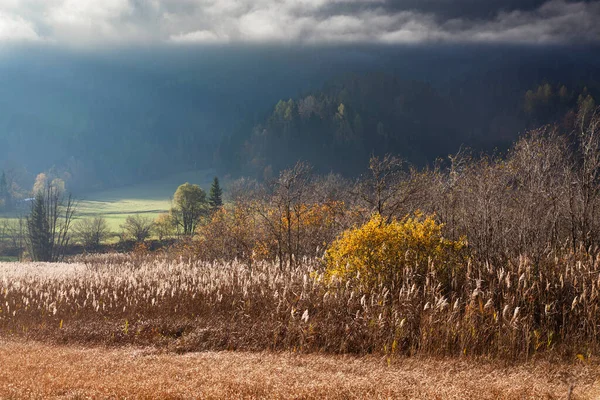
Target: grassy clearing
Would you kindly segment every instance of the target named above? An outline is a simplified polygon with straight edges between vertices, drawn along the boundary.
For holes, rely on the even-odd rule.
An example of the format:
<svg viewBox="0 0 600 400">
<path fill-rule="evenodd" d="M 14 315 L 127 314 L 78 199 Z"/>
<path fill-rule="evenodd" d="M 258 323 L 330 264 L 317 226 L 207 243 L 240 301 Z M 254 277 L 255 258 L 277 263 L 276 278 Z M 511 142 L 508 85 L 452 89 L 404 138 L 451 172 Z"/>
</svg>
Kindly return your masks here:
<svg viewBox="0 0 600 400">
<path fill-rule="evenodd" d="M 473 360 L 449 360 L 414 358 L 400 360 L 390 365 L 378 358 L 316 355 L 301 355 L 286 353 L 204 352 L 181 355 L 160 352 L 147 348 L 113 348 L 52 345 L 30 341 L 0 340 L 0 398 L 145 398 L 149 399 L 200 398 L 320 398 L 477 399 L 566 399 L 572 384 L 572 399 L 596 399 L 600 394 L 600 367 L 580 364 L 553 364 L 546 362 L 529 363 L 511 366 Z"/>
<path fill-rule="evenodd" d="M 88 218 L 100 216 L 105 217 L 112 232 L 120 232 L 120 227 L 128 216 L 136 214 L 142 214 L 154 219 L 161 213 L 167 212 L 171 207 L 171 199 L 178 186 L 186 182 L 200 185 L 203 189 L 208 190 L 215 174 L 214 170 L 200 170 L 175 174 L 159 180 L 117 188 L 83 194 L 77 197 L 78 202 L 76 218 Z M 0 218 L 16 218 L 15 214 L 0 213 Z M 26 214 L 28 210 L 24 209 L 20 213 Z"/>
<path fill-rule="evenodd" d="M 161 213 L 166 212 L 170 209 L 171 205 L 170 199 L 179 185 L 186 182 L 198 184 L 207 191 L 214 176 L 214 170 L 202 170 L 176 174 L 160 180 L 92 193 L 85 194 L 79 203 L 77 217 L 82 218 L 101 216 L 105 217 L 111 230 L 117 233 L 127 217 L 136 214 L 142 214 L 154 219 Z"/>
</svg>

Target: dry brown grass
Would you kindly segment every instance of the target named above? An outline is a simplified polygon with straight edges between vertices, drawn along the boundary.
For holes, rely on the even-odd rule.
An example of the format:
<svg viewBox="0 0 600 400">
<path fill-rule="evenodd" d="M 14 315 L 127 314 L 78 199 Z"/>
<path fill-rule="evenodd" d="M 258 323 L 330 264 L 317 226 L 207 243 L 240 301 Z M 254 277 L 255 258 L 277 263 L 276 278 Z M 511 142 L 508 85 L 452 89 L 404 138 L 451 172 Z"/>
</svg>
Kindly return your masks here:
<svg viewBox="0 0 600 400">
<path fill-rule="evenodd" d="M 424 276 L 415 268 L 404 268 L 401 282 L 393 290 L 383 285 L 369 291 L 350 282 L 325 282 L 319 260 L 308 260 L 299 267 L 280 270 L 276 263 L 262 262 L 249 266 L 240 262 L 212 263 L 152 254 L 89 256 L 73 264 L 0 264 L 0 337 L 14 336 L 60 343 L 138 345 L 152 345 L 180 352 L 205 350 L 280 351 L 374 354 L 398 357 L 403 355 L 440 356 L 484 356 L 507 360 L 523 360 L 560 357 L 568 361 L 598 359 L 599 281 L 594 260 L 557 259 L 556 264 L 537 273 L 528 259 L 498 268 L 486 265 L 468 264 L 460 285 L 446 294 L 433 265 Z"/>
<path fill-rule="evenodd" d="M 381 358 L 320 355 L 300 355 L 289 353 L 206 352 L 181 355 L 161 352 L 148 348 L 123 347 L 115 349 L 52 345 L 32 341 L 2 340 L 0 346 L 0 398 L 60 398 L 69 399 L 92 398 L 376 398 L 423 399 L 566 399 L 570 384 L 575 384 L 572 399 L 597 399 L 600 394 L 600 367 L 581 364 L 553 364 L 542 362 L 508 366 L 495 362 L 414 358 L 401 359 L 389 366 Z"/>
</svg>

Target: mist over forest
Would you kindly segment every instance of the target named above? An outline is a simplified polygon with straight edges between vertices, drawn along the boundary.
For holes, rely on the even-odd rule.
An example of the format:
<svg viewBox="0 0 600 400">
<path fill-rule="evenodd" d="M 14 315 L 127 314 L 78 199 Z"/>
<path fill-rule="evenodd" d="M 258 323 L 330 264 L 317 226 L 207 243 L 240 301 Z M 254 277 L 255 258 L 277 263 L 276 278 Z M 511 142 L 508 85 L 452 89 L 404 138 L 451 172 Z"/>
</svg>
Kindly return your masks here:
<svg viewBox="0 0 600 400">
<path fill-rule="evenodd" d="M 600 87 L 595 73 L 600 65 L 600 53 L 584 46 L 579 48 L 508 46 L 323 47 L 294 49 L 270 46 L 247 48 L 233 47 L 130 49 L 97 54 L 35 49 L 5 51 L 0 61 L 0 152 L 1 168 L 14 170 L 23 182 L 30 181 L 41 171 L 68 172 L 70 189 L 83 191 L 158 178 L 175 172 L 212 167 L 225 175 L 252 175 L 260 178 L 292 165 L 298 159 L 307 160 L 324 172 L 332 171 L 352 175 L 362 171 L 369 155 L 393 152 L 420 166 L 467 146 L 480 150 L 505 149 L 524 129 L 556 121 L 563 116 L 543 99 L 537 109 L 526 112 L 526 92 L 548 83 L 556 93 L 564 84 L 570 96 L 558 105 L 563 113 L 576 106 L 577 96 L 585 91 L 596 97 Z M 320 112 L 304 119 L 290 103 L 290 116 L 276 115 L 290 99 L 296 103 L 310 97 L 317 100 Z M 346 127 L 339 118 L 339 104 L 344 104 L 347 120 Z"/>
<path fill-rule="evenodd" d="M 526 129 L 559 122 L 583 100 L 599 98 L 598 3 L 593 1 L 492 1 L 484 3 L 462 0 L 456 2 L 399 0 L 373 3 L 360 1 L 285 3 L 275 7 L 269 2 L 156 2 L 149 4 L 120 0 L 106 7 L 93 7 L 91 3 L 74 7 L 68 2 L 14 2 L 0 7 L 0 170 L 7 171 L 12 182 L 27 190 L 41 171 L 65 180 L 70 191 L 77 193 L 138 183 L 185 171 L 215 168 L 221 176 L 267 178 L 303 159 L 320 172 L 336 172 L 351 177 L 363 171 L 370 155 L 393 153 L 420 167 L 467 146 L 478 151 L 503 151 Z"/>
</svg>

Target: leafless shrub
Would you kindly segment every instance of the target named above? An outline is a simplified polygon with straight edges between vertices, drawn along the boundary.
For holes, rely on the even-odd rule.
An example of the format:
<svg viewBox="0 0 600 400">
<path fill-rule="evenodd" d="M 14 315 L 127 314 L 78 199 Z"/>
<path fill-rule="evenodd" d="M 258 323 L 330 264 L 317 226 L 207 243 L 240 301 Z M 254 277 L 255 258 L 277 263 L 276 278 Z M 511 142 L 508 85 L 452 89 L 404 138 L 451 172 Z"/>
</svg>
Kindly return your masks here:
<svg viewBox="0 0 600 400">
<path fill-rule="evenodd" d="M 78 220 L 75 224 L 73 229 L 76 237 L 86 249 L 90 251 L 97 250 L 102 242 L 108 238 L 110 234 L 109 228 L 104 217 L 94 217 L 96 218 Z"/>
<path fill-rule="evenodd" d="M 127 217 L 125 223 L 121 227 L 126 235 L 132 238 L 138 242 L 142 242 L 150 236 L 153 228 L 153 222 L 151 218 L 137 214 Z"/>
</svg>

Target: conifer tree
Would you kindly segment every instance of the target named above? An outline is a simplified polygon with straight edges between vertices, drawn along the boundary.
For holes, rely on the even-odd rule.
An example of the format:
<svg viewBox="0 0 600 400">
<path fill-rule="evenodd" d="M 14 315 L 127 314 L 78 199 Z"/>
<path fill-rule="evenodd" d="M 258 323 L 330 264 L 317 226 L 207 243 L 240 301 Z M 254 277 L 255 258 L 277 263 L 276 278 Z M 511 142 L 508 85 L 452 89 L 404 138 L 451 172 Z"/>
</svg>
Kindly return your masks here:
<svg viewBox="0 0 600 400">
<path fill-rule="evenodd" d="M 214 176 L 214 179 L 210 189 L 209 198 L 209 205 L 212 212 L 217 210 L 223 205 L 222 198 L 222 190 L 220 186 L 218 178 Z"/>
<path fill-rule="evenodd" d="M 46 200 L 43 192 L 39 191 L 34 198 L 30 214 L 27 218 L 27 226 L 29 250 L 32 260 L 37 261 L 51 261 L 52 255 L 52 245 L 50 225 L 48 219 L 48 212 Z"/>
<path fill-rule="evenodd" d="M 31 258 L 35 261 L 40 261 L 51 262 L 60 261 L 64 256 L 70 240 L 69 232 L 75 211 L 75 206 L 73 198 L 70 195 L 66 198 L 62 196 L 57 188 L 47 184 L 45 189 L 37 192 L 33 201 L 30 214 L 26 217 L 26 241 L 28 245 Z"/>
</svg>

